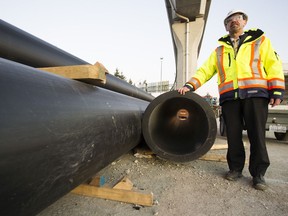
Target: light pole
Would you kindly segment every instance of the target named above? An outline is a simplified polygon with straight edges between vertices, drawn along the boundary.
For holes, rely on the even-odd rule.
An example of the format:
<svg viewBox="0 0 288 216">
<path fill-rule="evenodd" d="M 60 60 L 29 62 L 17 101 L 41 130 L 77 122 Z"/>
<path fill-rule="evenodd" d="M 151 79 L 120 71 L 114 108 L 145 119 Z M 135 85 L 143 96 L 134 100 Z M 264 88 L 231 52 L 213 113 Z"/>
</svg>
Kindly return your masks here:
<svg viewBox="0 0 288 216">
<path fill-rule="evenodd" d="M 160 90 L 162 93 L 162 69 L 163 57 L 160 57 Z"/>
</svg>

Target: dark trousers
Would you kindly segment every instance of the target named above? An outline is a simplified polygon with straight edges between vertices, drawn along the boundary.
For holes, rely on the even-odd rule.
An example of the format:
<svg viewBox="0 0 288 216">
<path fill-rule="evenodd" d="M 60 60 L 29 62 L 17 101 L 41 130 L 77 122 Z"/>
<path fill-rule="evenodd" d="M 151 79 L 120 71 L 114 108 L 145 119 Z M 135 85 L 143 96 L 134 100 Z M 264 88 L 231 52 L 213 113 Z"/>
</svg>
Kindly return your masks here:
<svg viewBox="0 0 288 216">
<path fill-rule="evenodd" d="M 246 128 L 250 144 L 249 173 L 254 177 L 261 175 L 264 176 L 267 169 L 270 163 L 265 141 L 265 125 L 267 120 L 268 112 L 268 99 L 264 98 L 247 98 L 224 102 L 222 106 L 222 112 L 226 126 L 226 130 L 228 143 L 227 160 L 229 169 L 242 172 L 245 164 L 245 151 L 242 139 L 243 124 L 244 122 Z"/>
</svg>

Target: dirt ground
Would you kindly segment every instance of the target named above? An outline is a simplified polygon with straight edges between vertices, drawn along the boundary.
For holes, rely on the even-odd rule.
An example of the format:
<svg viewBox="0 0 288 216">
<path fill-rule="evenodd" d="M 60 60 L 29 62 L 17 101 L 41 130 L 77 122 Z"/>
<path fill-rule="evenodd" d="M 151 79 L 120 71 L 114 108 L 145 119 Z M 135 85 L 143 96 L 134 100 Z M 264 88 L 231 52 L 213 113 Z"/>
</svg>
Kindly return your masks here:
<svg viewBox="0 0 288 216">
<path fill-rule="evenodd" d="M 266 181 L 270 188 L 264 192 L 255 190 L 251 183 L 252 179 L 249 174 L 247 164 L 243 172 L 244 177 L 235 182 L 226 181 L 223 177 L 227 171 L 227 166 L 226 162 L 199 160 L 181 164 L 163 160 L 154 156 L 151 158 L 143 158 L 135 157 L 132 151 L 124 155 L 120 158 L 97 174 L 105 178 L 106 183 L 112 182 L 120 178 L 125 175 L 133 182 L 135 190 L 140 190 L 146 193 L 152 192 L 154 197 L 154 203 L 152 207 L 147 207 L 96 198 L 82 196 L 69 193 L 41 212 L 38 216 L 118 216 L 150 215 L 169 216 L 211 216 L 219 215 L 223 216 L 244 215 L 251 216 L 255 215 L 268 216 L 273 216 L 288 215 L 288 143 L 283 141 L 277 141 L 273 135 L 267 135 L 267 143 L 271 164 L 266 173 Z M 226 138 L 218 136 L 214 144 L 226 144 Z M 208 153 L 218 154 L 222 156 L 226 154 L 226 150 L 210 150 Z M 247 155 L 249 155 L 249 142 L 244 134 L 244 139 L 247 145 Z"/>
</svg>

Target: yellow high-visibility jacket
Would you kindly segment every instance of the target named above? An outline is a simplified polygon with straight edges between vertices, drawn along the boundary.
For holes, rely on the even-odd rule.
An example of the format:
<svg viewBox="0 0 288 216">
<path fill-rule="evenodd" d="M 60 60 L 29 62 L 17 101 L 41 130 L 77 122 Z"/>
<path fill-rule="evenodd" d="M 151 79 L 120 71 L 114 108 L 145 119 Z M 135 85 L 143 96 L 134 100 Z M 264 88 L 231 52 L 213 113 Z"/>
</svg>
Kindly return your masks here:
<svg viewBox="0 0 288 216">
<path fill-rule="evenodd" d="M 284 73 L 283 72 L 282 63 L 278 55 L 274 50 L 269 39 L 264 34 L 260 29 L 252 29 L 247 31 L 241 36 L 237 54 L 234 51 L 230 37 L 227 35 L 219 39 L 220 46 L 215 49 L 203 65 L 199 68 L 195 74 L 188 82 L 193 85 L 195 90 L 198 88 L 210 79 L 217 73 L 218 75 L 218 86 L 220 97 L 220 104 L 228 100 L 243 99 L 253 97 L 278 98 L 283 99 L 285 87 Z"/>
</svg>

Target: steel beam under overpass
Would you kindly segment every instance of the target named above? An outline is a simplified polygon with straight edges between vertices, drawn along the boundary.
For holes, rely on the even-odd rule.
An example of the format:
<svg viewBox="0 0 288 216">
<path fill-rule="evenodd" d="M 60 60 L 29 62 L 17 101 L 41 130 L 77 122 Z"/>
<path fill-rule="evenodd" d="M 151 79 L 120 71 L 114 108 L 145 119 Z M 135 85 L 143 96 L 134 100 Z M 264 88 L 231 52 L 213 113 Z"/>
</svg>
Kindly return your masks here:
<svg viewBox="0 0 288 216">
<path fill-rule="evenodd" d="M 171 31 L 173 42 L 175 56 L 176 66 L 176 88 L 181 87 L 186 82 L 188 78 L 192 76 L 195 72 L 197 68 L 197 61 L 202 41 L 203 35 L 205 28 L 206 22 L 210 8 L 211 0 L 165 0 Z"/>
</svg>

